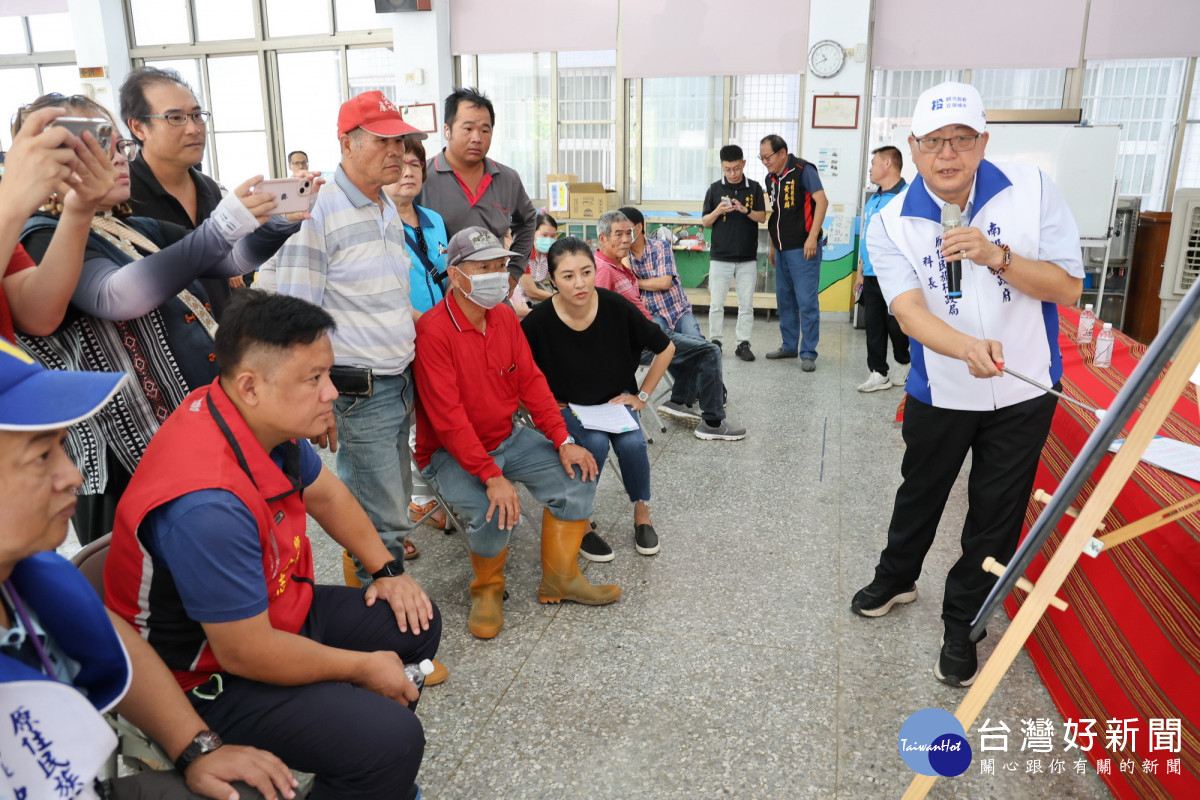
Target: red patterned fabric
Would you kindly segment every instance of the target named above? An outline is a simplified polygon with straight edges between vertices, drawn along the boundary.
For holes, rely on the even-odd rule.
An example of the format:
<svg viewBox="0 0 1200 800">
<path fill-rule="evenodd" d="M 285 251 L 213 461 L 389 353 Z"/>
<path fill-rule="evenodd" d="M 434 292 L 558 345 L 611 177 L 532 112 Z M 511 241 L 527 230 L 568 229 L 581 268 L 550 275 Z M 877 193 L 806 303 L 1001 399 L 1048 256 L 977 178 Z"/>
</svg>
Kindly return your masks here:
<svg viewBox="0 0 1200 800">
<path fill-rule="evenodd" d="M 1117 798 L 1200 798 L 1200 519 L 1194 514 L 1101 553 L 1096 559 L 1084 554 L 1058 594 L 1071 605 L 1067 613 L 1050 608 L 1026 645 L 1033 662 L 1065 720 L 1096 719 L 1097 740 L 1087 755 L 1094 767 L 1098 759 L 1111 759 L 1111 774 L 1101 776 Z M 1146 348 L 1118 333 L 1111 369 L 1093 368 L 1094 343 L 1081 345 L 1074 342 L 1079 309 L 1060 309 L 1060 340 L 1064 361 L 1063 393 L 1095 407 L 1107 408 Z M 1108 532 L 1200 492 L 1200 484 L 1140 462 L 1104 519 Z M 1059 404 L 1034 485 L 1052 494 L 1098 421 L 1093 415 L 1068 403 Z M 1159 434 L 1200 445 L 1200 414 L 1195 387 L 1189 384 Z M 1181 719 L 1181 750 L 1175 753 L 1151 749 L 1150 719 Z M 1134 748 L 1106 750 L 1107 720 L 1136 719 Z M 1035 582 L 1073 520 L 1065 516 L 1026 574 Z M 1072 505 L 1081 508 L 1112 461 L 1107 455 Z M 1013 617 L 1027 593 L 1016 590 L 1004 605 Z M 1032 500 L 1027 511 L 1025 533 L 1043 508 Z M 1169 759 L 1179 759 L 1179 774 L 1167 774 Z M 1135 759 L 1134 770 L 1122 773 L 1121 761 Z M 1156 774 L 1149 773 L 1147 762 L 1156 762 Z M 1121 436 L 1127 435 L 1138 415 L 1134 416 Z"/>
</svg>

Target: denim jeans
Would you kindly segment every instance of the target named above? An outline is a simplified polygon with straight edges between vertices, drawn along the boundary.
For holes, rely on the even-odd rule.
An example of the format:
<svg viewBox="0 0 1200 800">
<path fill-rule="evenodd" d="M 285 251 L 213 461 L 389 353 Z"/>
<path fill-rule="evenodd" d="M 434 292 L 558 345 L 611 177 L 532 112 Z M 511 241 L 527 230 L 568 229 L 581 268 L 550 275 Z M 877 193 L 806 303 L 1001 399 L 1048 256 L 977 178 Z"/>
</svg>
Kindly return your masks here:
<svg viewBox="0 0 1200 800">
<path fill-rule="evenodd" d="M 649 502 L 651 497 L 650 488 L 650 467 L 647 446 L 637 414 L 626 406 L 635 427 L 632 431 L 621 433 L 612 433 L 584 428 L 577 417 L 567 408 L 561 412 L 570 434 L 593 455 L 601 472 L 606 460 L 610 443 L 617 458 L 624 487 L 631 502 Z"/>
<path fill-rule="evenodd" d="M 717 420 L 725 419 L 723 374 L 720 347 L 700 337 L 675 332 L 666 326 L 662 318 L 654 318 L 677 349 L 668 369 L 674 380 L 670 401 L 687 406 L 698 400 L 703 418 Z M 649 365 L 655 355 L 648 350 L 644 350 L 641 359 L 642 365 Z"/>
<path fill-rule="evenodd" d="M 575 477 L 568 477 L 554 447 L 541 432 L 516 424 L 511 435 L 490 453 L 506 479 L 523 483 L 537 501 L 544 504 L 553 516 L 562 521 L 588 520 L 592 513 L 597 482 L 581 480 L 577 467 Z M 484 483 L 476 476 L 465 471 L 443 447 L 435 452 L 421 474 L 438 488 L 442 498 L 466 520 L 470 552 L 485 558 L 497 556 L 508 544 L 512 531 L 499 529 L 499 514 L 493 514 L 491 522 L 485 519 L 489 504 Z"/>
<path fill-rule="evenodd" d="M 704 338 L 697 320 L 693 312 L 689 310 L 679 317 L 672 329 L 674 332 L 702 339 Z M 663 321 L 656 316 L 653 320 L 663 327 Z"/>
<path fill-rule="evenodd" d="M 407 508 L 411 494 L 411 458 L 408 439 L 412 416 L 413 388 L 410 369 L 394 376 L 375 376 L 372 397 L 339 396 L 334 404 L 338 428 L 337 474 L 362 506 L 393 557 L 401 560 L 405 557 L 403 543 L 414 526 L 408 517 Z M 359 566 L 359 578 L 368 578 L 367 573 Z"/>
<path fill-rule="evenodd" d="M 723 340 L 724 308 L 731 283 L 735 283 L 738 302 L 738 313 L 735 334 L 737 342 L 750 341 L 754 317 L 753 304 L 753 297 L 757 276 L 757 261 L 730 262 L 726 261 L 711 260 L 708 285 L 711 298 L 708 319 L 710 340 Z"/>
<path fill-rule="evenodd" d="M 812 259 L 805 259 L 803 248 L 776 251 L 775 256 L 777 301 L 783 350 L 798 352 L 802 358 L 816 358 L 819 339 L 819 289 L 822 248 L 819 244 Z"/>
</svg>

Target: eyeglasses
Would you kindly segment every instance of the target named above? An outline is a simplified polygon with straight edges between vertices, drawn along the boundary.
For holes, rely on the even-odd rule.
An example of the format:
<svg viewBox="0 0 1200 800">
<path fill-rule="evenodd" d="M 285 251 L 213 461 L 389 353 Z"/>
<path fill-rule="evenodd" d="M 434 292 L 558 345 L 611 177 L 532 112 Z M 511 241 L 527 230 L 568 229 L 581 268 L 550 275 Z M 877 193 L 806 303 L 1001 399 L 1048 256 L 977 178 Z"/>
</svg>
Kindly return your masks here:
<svg viewBox="0 0 1200 800">
<path fill-rule="evenodd" d="M 113 146 L 114 152 L 119 153 L 129 162 L 135 161 L 140 151 L 140 143 L 135 140 L 129 139 L 119 139 Z"/>
<path fill-rule="evenodd" d="M 306 160 L 293 160 L 289 162 L 292 167 L 307 167 L 309 162 Z"/>
<path fill-rule="evenodd" d="M 976 146 L 978 140 L 983 134 L 963 135 L 946 138 L 938 137 L 925 137 L 916 139 L 919 151 L 928 154 L 940 153 L 944 145 L 948 143 L 954 152 L 963 152 L 973 150 Z"/>
<path fill-rule="evenodd" d="M 766 155 L 760 155 L 759 159 L 764 163 L 768 162 L 772 158 L 780 151 L 776 150 Z"/>
<path fill-rule="evenodd" d="M 744 168 L 741 166 L 736 167 L 728 168 L 722 168 L 721 172 L 725 175 L 733 175 L 742 172 Z"/>
<path fill-rule="evenodd" d="M 204 111 L 190 113 L 178 112 L 172 112 L 165 114 L 154 114 L 144 115 L 145 119 L 157 118 L 164 119 L 168 125 L 179 127 L 186 125 L 189 118 L 199 126 L 205 126 L 208 122 L 211 116 L 211 112 Z"/>
</svg>

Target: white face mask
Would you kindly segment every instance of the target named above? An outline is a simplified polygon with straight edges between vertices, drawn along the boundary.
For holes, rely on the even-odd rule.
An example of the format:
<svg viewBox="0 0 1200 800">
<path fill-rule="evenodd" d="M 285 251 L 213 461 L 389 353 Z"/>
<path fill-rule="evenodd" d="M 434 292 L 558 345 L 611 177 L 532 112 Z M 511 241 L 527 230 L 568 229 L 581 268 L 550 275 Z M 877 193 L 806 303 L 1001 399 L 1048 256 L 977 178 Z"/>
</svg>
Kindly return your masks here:
<svg viewBox="0 0 1200 800">
<path fill-rule="evenodd" d="M 467 297 L 475 304 L 485 309 L 491 309 L 504 301 L 508 293 L 508 273 L 505 271 L 480 275 L 467 276 L 471 284 L 471 290 Z"/>
</svg>

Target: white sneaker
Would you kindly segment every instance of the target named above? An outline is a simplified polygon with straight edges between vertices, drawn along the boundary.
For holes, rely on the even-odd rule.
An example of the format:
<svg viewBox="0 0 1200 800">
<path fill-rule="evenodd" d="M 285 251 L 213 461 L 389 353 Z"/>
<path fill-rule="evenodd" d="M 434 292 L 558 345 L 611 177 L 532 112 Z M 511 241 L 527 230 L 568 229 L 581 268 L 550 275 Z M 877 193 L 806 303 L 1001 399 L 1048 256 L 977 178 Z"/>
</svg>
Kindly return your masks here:
<svg viewBox="0 0 1200 800">
<path fill-rule="evenodd" d="M 868 379 L 857 387 L 857 391 L 866 393 L 889 389 L 893 386 L 889 378 L 877 372 L 872 371 Z"/>
</svg>

